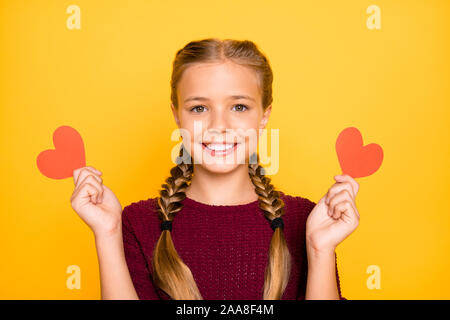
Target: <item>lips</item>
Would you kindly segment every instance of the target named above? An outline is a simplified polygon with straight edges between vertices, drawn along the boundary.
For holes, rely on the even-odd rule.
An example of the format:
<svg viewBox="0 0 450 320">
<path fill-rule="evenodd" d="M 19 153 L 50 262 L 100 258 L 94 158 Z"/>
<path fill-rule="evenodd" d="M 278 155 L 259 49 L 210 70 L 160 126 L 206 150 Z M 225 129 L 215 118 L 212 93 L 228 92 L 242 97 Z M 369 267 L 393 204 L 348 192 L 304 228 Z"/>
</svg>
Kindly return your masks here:
<svg viewBox="0 0 450 320">
<path fill-rule="evenodd" d="M 202 148 L 212 156 L 225 156 L 234 152 L 240 143 L 230 143 L 223 142 L 219 143 L 202 143 Z"/>
</svg>

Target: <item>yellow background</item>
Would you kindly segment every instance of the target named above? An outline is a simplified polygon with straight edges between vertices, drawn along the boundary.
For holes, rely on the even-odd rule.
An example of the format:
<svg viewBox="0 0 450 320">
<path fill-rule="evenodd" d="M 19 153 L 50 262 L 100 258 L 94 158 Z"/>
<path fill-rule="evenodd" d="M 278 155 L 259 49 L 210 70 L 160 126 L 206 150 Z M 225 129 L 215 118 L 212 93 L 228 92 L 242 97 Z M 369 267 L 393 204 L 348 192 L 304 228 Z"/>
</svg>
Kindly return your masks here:
<svg viewBox="0 0 450 320">
<path fill-rule="evenodd" d="M 122 1 L 11 1 L 0 1 L 1 208 L 0 217 L 0 299 L 98 299 L 100 295 L 98 267 L 93 234 L 70 206 L 73 179 L 53 180 L 42 175 L 36 167 L 36 157 L 43 150 L 53 148 L 52 133 L 60 125 L 69 125 L 79 131 L 85 142 L 87 163 L 103 171 L 104 183 L 113 190 L 123 205 L 156 196 L 171 167 L 170 152 L 176 142 L 170 140 L 170 134 L 177 127 L 169 107 L 171 63 L 177 50 L 190 41 L 208 37 L 251 39 L 267 54 L 274 71 L 274 103 L 268 129 L 280 128 L 280 171 L 271 177 L 277 189 L 317 201 L 334 182 L 333 175 L 341 173 L 334 147 L 339 131 L 353 125 L 361 131 L 365 143 L 379 143 L 384 151 L 383 165 L 373 176 L 357 179 L 361 185 L 356 204 L 361 216 L 359 228 L 337 248 L 342 293 L 349 299 L 450 299 L 450 227 L 449 77 L 450 1 L 274 1 L 270 0 Z M 66 289 L 66 267 L 77 264 L 81 269 L 81 290 Z M 81 30 L 68 30 L 66 8 L 73 3 L 81 8 Z M 366 25 L 368 5 L 377 4 L 381 10 L 381 30 L 369 30 Z M 368 265 L 378 265 L 381 270 L 381 290 L 369 290 L 366 285 Z"/>
</svg>

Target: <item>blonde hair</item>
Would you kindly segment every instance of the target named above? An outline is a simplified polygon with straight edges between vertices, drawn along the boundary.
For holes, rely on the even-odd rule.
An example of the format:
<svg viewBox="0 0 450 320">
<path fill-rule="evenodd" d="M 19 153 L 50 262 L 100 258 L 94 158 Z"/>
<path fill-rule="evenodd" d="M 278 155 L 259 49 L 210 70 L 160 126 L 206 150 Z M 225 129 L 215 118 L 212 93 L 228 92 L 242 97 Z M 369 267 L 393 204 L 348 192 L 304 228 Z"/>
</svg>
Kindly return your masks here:
<svg viewBox="0 0 450 320">
<path fill-rule="evenodd" d="M 268 60 L 253 42 L 246 40 L 241 41 L 228 39 L 222 40 L 211 38 L 202 40 L 190 42 L 177 52 L 173 64 L 173 69 L 171 81 L 171 99 L 174 107 L 178 109 L 177 84 L 185 69 L 194 63 L 209 62 L 218 62 L 230 60 L 241 65 L 249 67 L 257 73 L 262 91 L 262 103 L 264 111 L 272 102 L 272 86 L 273 74 Z M 177 253 L 169 230 L 163 230 L 154 248 L 152 262 L 154 284 L 163 290 L 173 299 L 180 300 L 201 300 L 202 298 L 191 271 Z M 282 228 L 276 228 L 271 239 L 267 265 L 265 271 L 263 292 L 261 293 L 263 300 L 276 300 L 281 299 L 289 279 L 291 267 L 291 257 Z M 172 221 L 182 208 L 182 201 L 186 196 L 185 191 L 191 181 L 193 173 L 192 159 L 188 161 L 182 161 L 170 170 L 170 175 L 162 186 L 158 200 L 158 213 L 161 221 Z M 271 221 L 276 218 L 284 216 L 284 203 L 279 193 L 270 182 L 270 178 L 264 176 L 263 168 L 259 164 L 259 157 L 255 154 L 258 161 L 251 161 L 248 166 L 249 177 L 254 185 L 258 198 L 259 207 L 263 212 L 266 218 Z M 183 146 L 180 150 L 179 159 L 185 159 L 190 155 L 182 153 L 187 150 Z"/>
</svg>

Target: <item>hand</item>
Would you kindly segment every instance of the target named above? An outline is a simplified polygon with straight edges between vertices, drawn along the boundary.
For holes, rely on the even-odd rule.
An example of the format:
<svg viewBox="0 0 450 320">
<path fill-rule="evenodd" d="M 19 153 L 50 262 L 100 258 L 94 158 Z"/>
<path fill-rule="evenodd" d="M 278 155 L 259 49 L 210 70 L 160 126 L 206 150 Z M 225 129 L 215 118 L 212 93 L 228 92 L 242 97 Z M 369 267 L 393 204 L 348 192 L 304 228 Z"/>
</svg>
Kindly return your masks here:
<svg viewBox="0 0 450 320">
<path fill-rule="evenodd" d="M 334 252 L 336 246 L 340 243 L 355 230 L 359 223 L 360 216 L 355 203 L 355 197 L 359 190 L 359 185 L 351 176 L 344 174 L 335 176 L 336 183 L 331 186 L 328 191 L 319 201 L 310 213 L 307 220 L 306 227 L 306 240 L 308 248 L 312 249 L 316 252 Z"/>
<path fill-rule="evenodd" d="M 121 205 L 117 198 L 111 190 L 102 183 L 101 172 L 90 166 L 87 166 L 74 170 L 73 175 L 75 188 L 71 197 L 71 203 L 72 207 L 82 219 L 92 230 L 96 236 L 112 235 L 120 230 L 122 209 Z"/>
</svg>

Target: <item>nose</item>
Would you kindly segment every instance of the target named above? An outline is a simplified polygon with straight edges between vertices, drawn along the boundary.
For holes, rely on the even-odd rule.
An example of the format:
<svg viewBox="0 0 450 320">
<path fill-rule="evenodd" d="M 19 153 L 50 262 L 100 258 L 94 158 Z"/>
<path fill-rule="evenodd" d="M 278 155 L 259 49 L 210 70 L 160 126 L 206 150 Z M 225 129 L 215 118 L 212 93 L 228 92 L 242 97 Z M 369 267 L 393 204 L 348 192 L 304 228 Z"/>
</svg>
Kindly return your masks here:
<svg viewBox="0 0 450 320">
<path fill-rule="evenodd" d="M 225 108 L 216 108 L 211 112 L 207 130 L 211 133 L 217 133 L 219 134 L 226 133 L 227 129 L 231 129 L 231 120 L 228 113 L 227 113 Z"/>
</svg>

